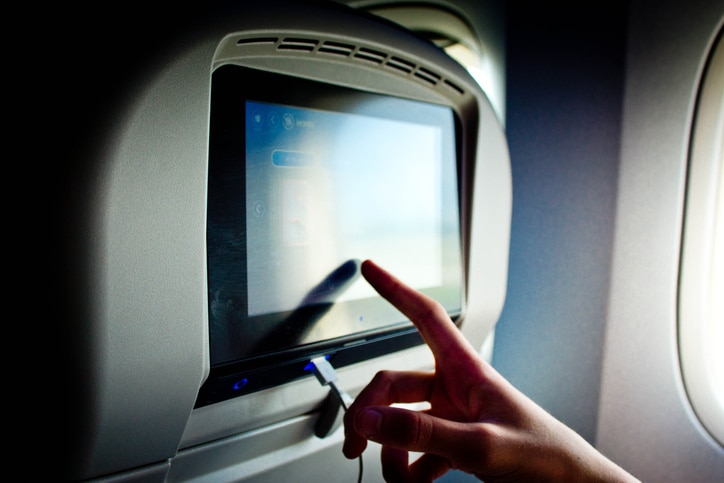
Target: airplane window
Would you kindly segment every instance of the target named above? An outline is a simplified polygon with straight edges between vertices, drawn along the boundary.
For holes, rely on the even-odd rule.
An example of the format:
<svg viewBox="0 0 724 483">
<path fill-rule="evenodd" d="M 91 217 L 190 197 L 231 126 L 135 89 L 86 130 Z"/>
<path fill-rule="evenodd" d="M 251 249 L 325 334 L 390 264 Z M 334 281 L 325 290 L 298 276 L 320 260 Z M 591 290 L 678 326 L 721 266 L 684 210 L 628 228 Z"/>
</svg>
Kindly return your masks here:
<svg viewBox="0 0 724 483">
<path fill-rule="evenodd" d="M 721 345 L 724 340 L 724 238 L 724 45 L 721 32 L 715 45 L 701 84 L 692 138 L 688 179 L 679 300 L 679 331 L 681 366 L 687 393 L 697 417 L 714 438 L 724 446 L 724 352 Z"/>
</svg>

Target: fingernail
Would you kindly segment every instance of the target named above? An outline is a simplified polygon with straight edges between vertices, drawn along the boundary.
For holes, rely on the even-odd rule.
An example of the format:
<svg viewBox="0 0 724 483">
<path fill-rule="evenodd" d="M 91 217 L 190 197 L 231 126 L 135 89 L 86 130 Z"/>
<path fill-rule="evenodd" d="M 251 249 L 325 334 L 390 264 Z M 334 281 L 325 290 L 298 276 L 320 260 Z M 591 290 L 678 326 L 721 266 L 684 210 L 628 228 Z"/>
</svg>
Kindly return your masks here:
<svg viewBox="0 0 724 483">
<path fill-rule="evenodd" d="M 358 417 L 358 423 L 360 431 L 367 437 L 374 437 L 379 433 L 382 417 L 382 415 L 379 411 L 371 409 L 365 409 Z"/>
</svg>

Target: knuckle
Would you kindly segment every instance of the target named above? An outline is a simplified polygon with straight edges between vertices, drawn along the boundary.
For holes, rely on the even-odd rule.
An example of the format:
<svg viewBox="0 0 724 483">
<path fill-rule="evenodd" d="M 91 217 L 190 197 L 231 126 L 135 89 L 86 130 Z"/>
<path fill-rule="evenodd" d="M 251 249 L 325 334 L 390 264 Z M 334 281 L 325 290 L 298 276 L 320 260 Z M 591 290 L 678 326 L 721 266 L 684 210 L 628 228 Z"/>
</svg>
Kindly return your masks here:
<svg viewBox="0 0 724 483">
<path fill-rule="evenodd" d="M 372 382 L 377 384 L 386 385 L 390 385 L 394 377 L 394 373 L 389 370 L 379 370 L 375 375 Z"/>
<path fill-rule="evenodd" d="M 400 410 L 395 412 L 394 424 L 392 425 L 390 435 L 395 439 L 395 443 L 403 448 L 415 451 L 423 451 L 427 450 L 432 438 L 434 430 L 433 426 L 430 420 L 419 413 L 414 411 Z"/>
<path fill-rule="evenodd" d="M 393 393 L 395 381 L 397 379 L 396 372 L 388 370 L 382 370 L 377 372 L 368 386 L 377 394 L 381 394 L 388 395 L 388 397 L 394 398 Z"/>
<path fill-rule="evenodd" d="M 414 447 L 420 449 L 420 450 L 428 448 L 431 441 L 433 439 L 434 427 L 430 419 L 421 416 L 420 413 L 412 413 L 417 416 L 415 419 L 415 428 L 413 433 L 414 437 Z"/>
<path fill-rule="evenodd" d="M 438 320 L 442 318 L 447 318 L 448 316 L 447 312 L 444 308 L 441 303 L 434 299 L 430 299 L 427 303 L 418 307 L 419 313 L 418 311 L 417 317 L 421 320 L 425 321 Z"/>
<path fill-rule="evenodd" d="M 499 456 L 496 448 L 499 443 L 500 435 L 489 425 L 474 425 L 463 438 L 464 442 L 461 446 L 461 450 L 458 455 L 458 462 L 461 469 L 488 468 L 495 464 Z"/>
</svg>

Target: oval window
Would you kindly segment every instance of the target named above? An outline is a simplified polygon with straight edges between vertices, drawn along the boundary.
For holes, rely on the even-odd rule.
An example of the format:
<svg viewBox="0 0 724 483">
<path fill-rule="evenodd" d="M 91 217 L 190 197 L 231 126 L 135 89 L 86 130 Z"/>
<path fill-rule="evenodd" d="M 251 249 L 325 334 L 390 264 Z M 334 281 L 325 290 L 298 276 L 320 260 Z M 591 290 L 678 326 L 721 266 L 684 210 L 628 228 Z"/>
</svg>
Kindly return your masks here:
<svg viewBox="0 0 724 483">
<path fill-rule="evenodd" d="M 679 335 L 681 368 L 686 391 L 694 411 L 705 428 L 720 444 L 724 446 L 724 45 L 720 31 L 702 78 L 692 131 L 686 199 L 679 295 Z"/>
</svg>

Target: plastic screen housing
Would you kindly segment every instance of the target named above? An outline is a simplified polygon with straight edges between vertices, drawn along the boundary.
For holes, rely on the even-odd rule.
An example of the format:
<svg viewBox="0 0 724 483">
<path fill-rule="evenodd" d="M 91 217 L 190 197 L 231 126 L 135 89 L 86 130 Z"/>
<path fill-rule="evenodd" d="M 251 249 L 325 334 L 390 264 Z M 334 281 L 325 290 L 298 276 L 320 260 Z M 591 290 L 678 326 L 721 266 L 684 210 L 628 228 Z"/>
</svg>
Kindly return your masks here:
<svg viewBox="0 0 724 483">
<path fill-rule="evenodd" d="M 450 107 L 387 96 L 231 65 L 218 67 L 212 77 L 207 224 L 207 256 L 211 374 L 200 391 L 197 408 L 308 376 L 307 361 L 324 354 L 340 367 L 422 343 L 413 326 L 360 277 L 361 259 L 373 259 L 441 303 L 455 321 L 463 317 L 463 282 L 458 179 L 458 123 Z"/>
</svg>

